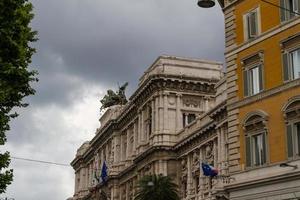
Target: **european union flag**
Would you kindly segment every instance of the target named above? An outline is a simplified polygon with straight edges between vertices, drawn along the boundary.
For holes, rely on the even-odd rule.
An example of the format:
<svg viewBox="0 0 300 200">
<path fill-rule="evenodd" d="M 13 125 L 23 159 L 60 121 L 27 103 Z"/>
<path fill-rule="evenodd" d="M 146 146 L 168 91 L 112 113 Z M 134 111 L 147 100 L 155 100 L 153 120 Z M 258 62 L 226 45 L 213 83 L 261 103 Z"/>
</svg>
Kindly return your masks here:
<svg viewBox="0 0 300 200">
<path fill-rule="evenodd" d="M 108 169 L 105 161 L 104 160 L 103 164 L 100 177 L 101 177 L 102 181 L 102 183 L 105 183 L 107 181 L 108 177 L 107 169 Z"/>
<path fill-rule="evenodd" d="M 218 170 L 213 167 L 212 166 L 208 164 L 202 163 L 202 167 L 203 173 L 205 176 L 209 176 L 213 177 L 217 175 L 218 175 Z"/>
</svg>

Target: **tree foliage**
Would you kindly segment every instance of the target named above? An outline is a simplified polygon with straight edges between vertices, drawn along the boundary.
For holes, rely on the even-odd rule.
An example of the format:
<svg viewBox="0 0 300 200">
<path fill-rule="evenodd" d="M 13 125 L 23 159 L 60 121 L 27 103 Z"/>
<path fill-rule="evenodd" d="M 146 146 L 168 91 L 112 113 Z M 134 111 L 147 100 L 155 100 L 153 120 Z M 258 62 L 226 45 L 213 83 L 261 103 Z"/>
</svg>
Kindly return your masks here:
<svg viewBox="0 0 300 200">
<path fill-rule="evenodd" d="M 36 74 L 38 72 L 29 70 L 28 66 L 31 62 L 31 57 L 36 50 L 30 46 L 30 43 L 36 41 L 36 31 L 33 31 L 29 25 L 33 17 L 32 8 L 32 4 L 27 1 L 29 0 L 1 0 L 0 3 L 0 145 L 4 145 L 7 139 L 5 133 L 10 129 L 9 124 L 10 119 L 16 117 L 18 113 L 12 113 L 13 108 L 20 107 L 25 107 L 28 105 L 22 101 L 24 97 L 35 93 L 34 89 L 30 86 L 30 82 L 37 81 Z M 10 162 L 9 152 L 0 152 L 0 194 L 5 192 L 8 185 L 12 182 L 13 176 L 12 170 L 7 170 Z"/>
<path fill-rule="evenodd" d="M 152 199 L 159 200 L 178 200 L 180 199 L 178 195 L 177 185 L 176 184 L 172 182 L 171 178 L 167 176 L 157 175 L 148 175 L 139 180 L 138 185 L 138 191 L 135 197 L 135 200 L 154 200 Z"/>
</svg>

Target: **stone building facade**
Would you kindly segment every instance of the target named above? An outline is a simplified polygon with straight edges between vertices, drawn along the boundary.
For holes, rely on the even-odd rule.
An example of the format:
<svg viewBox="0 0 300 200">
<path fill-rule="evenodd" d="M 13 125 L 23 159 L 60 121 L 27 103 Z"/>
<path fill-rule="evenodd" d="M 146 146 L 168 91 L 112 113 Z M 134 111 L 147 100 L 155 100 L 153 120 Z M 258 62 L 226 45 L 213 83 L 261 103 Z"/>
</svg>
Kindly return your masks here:
<svg viewBox="0 0 300 200">
<path fill-rule="evenodd" d="M 139 86 L 130 98 L 128 103 L 123 106 L 113 106 L 107 109 L 100 120 L 101 126 L 92 140 L 84 143 L 78 150 L 75 158 L 71 163 L 75 171 L 75 187 L 74 200 L 85 199 L 103 199 L 126 200 L 133 199 L 138 179 L 144 175 L 155 174 L 169 175 L 179 186 L 181 199 L 205 199 L 223 195 L 223 185 L 231 180 L 226 176 L 212 180 L 202 175 L 199 162 L 204 161 L 219 168 L 222 175 L 228 175 L 227 122 L 226 99 L 226 82 L 223 75 L 221 63 L 201 60 L 167 56 L 160 56 L 149 68 L 140 79 Z M 94 174 L 99 174 L 103 161 L 107 162 L 109 175 L 108 183 L 104 185 L 95 181 Z"/>
<path fill-rule="evenodd" d="M 300 1 L 296 0 L 218 0 L 224 14 L 225 24 L 225 57 L 226 73 L 222 75 L 220 63 L 199 60 L 165 56 L 160 56 L 141 78 L 139 86 L 126 105 L 109 108 L 100 120 L 101 126 L 92 140 L 83 144 L 78 151 L 76 157 L 71 163 L 75 170 L 76 178 L 74 200 L 83 199 L 105 199 L 105 194 L 109 199 L 120 200 L 128 200 L 134 197 L 136 181 L 145 174 L 161 174 L 171 176 L 179 187 L 181 199 L 188 200 L 210 200 L 217 199 L 250 200 L 254 199 L 265 200 L 285 200 L 300 199 L 300 115 Z M 109 165 L 109 180 L 107 185 L 93 183 L 94 169 L 99 169 L 104 159 Z M 200 162 L 207 162 L 220 170 L 220 175 L 213 179 L 203 176 L 200 166 Z"/>
</svg>

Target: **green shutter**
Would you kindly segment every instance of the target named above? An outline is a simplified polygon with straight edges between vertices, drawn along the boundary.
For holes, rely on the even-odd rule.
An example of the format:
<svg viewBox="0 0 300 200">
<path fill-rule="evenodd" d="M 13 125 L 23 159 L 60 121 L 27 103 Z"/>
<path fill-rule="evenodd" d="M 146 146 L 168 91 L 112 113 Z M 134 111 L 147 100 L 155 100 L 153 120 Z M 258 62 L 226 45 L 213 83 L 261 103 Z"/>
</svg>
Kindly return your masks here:
<svg viewBox="0 0 300 200">
<path fill-rule="evenodd" d="M 283 53 L 282 57 L 283 63 L 283 71 L 284 81 L 288 81 L 289 79 L 289 64 L 288 53 Z"/>
<path fill-rule="evenodd" d="M 248 96 L 249 94 L 248 80 L 248 76 L 246 75 L 248 75 L 248 71 L 246 70 L 245 69 L 243 73 L 244 85 L 244 96 Z"/>
<path fill-rule="evenodd" d="M 246 167 L 250 167 L 252 165 L 251 158 L 251 139 L 250 137 L 246 137 Z"/>
<path fill-rule="evenodd" d="M 257 12 L 255 11 L 256 12 L 251 12 L 249 15 L 249 22 L 250 28 L 249 26 L 250 37 L 254 37 L 257 36 Z"/>
<path fill-rule="evenodd" d="M 263 163 L 261 164 L 265 164 L 267 161 L 267 144 L 266 137 L 266 133 L 265 131 L 262 135 L 263 137 L 263 148 L 262 157 L 262 161 Z"/>
<path fill-rule="evenodd" d="M 300 0 L 295 0 L 296 2 L 296 9 L 297 13 L 300 13 Z M 300 14 L 296 15 L 299 16 L 299 15 Z"/>
<path fill-rule="evenodd" d="M 292 129 L 292 125 L 287 125 L 287 150 L 288 158 L 294 157 L 293 156 L 293 142 Z"/>
<path fill-rule="evenodd" d="M 297 154 L 299 157 L 300 153 L 300 123 L 296 123 L 295 126 L 295 133 L 297 140 L 297 147 L 298 151 Z"/>
<path fill-rule="evenodd" d="M 280 8 L 281 6 L 280 12 L 281 22 L 283 22 L 287 20 L 287 11 L 284 9 L 281 8 L 286 8 L 286 0 L 280 0 Z"/>
<path fill-rule="evenodd" d="M 260 86 L 259 91 L 263 90 L 264 86 L 263 88 L 263 74 L 262 65 L 260 65 L 258 66 L 259 72 L 259 88 Z"/>
</svg>

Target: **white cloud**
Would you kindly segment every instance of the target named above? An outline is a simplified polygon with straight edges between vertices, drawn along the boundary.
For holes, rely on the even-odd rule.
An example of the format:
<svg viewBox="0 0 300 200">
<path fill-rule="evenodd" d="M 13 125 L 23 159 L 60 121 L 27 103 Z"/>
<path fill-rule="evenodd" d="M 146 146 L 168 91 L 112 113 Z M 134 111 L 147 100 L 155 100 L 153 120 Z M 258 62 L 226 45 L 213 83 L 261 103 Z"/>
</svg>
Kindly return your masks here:
<svg viewBox="0 0 300 200">
<path fill-rule="evenodd" d="M 21 113 L 21 116 L 12 123 L 12 130 L 9 134 L 9 141 L 7 144 L 6 149 L 10 151 L 12 156 L 51 161 L 61 163 L 69 163 L 73 159 L 77 149 L 83 141 L 90 140 L 94 135 L 95 131 L 99 126 L 99 108 L 100 106 L 99 99 L 103 94 L 104 90 L 94 85 L 87 84 L 82 86 L 79 90 L 74 93 L 74 102 L 72 106 L 64 109 L 54 104 L 37 108 L 31 108 Z M 29 162 L 12 159 L 11 167 L 14 169 L 14 180 L 13 184 L 9 186 L 7 193 L 2 196 L 14 197 L 16 200 L 20 199 L 25 200 L 43 199 L 52 200 L 66 198 L 73 195 L 74 173 L 72 168 L 68 167 Z M 13 139 L 26 134 L 27 138 L 18 141 Z M 23 129 L 14 129 L 14 127 L 23 127 Z M 28 127 L 26 122 L 29 122 Z"/>
</svg>

